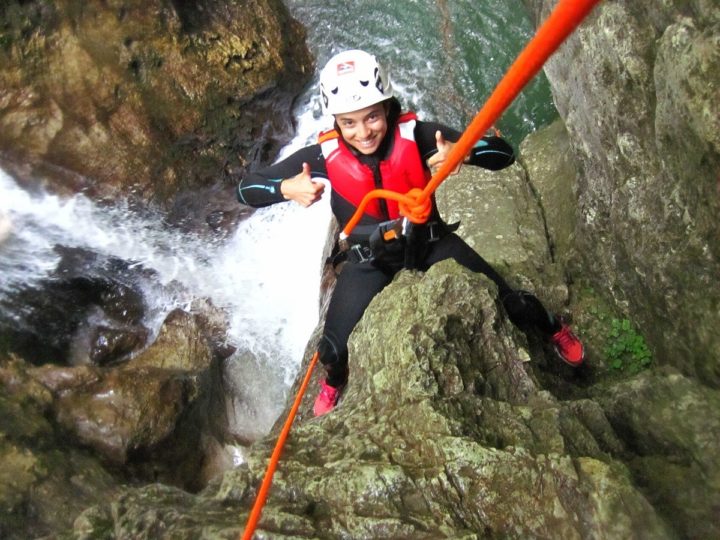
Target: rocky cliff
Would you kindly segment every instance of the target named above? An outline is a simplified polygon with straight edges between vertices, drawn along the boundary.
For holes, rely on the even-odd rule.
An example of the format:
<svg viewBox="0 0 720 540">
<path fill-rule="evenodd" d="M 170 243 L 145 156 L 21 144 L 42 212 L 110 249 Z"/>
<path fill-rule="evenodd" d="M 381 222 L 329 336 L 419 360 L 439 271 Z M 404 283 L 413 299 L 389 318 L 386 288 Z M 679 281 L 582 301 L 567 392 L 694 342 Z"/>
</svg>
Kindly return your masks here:
<svg viewBox="0 0 720 540">
<path fill-rule="evenodd" d="M 253 0 L 183 2 L 170 0 L 87 2 L 72 0 L 2 2 L 0 15 L 0 164 L 22 179 L 45 179 L 56 191 L 64 185 L 74 193 L 82 189 L 96 197 L 133 193 L 143 200 L 164 200 L 183 188 L 205 186 L 241 173 L 244 167 L 272 155 L 293 128 L 289 106 L 309 74 L 310 58 L 304 43 L 304 31 L 278 0 Z"/>
<path fill-rule="evenodd" d="M 720 205 L 720 8 L 716 1 L 689 1 L 649 2 L 605 1 L 544 68 L 552 86 L 555 103 L 567 127 L 579 171 L 576 193 L 575 252 L 577 271 L 612 303 L 623 307 L 629 317 L 641 327 L 656 358 L 716 388 L 720 385 L 720 334 L 715 330 L 720 322 L 720 239 L 717 222 Z M 554 1 L 529 1 L 537 17 L 545 17 Z"/>
<path fill-rule="evenodd" d="M 292 132 L 291 104 L 310 74 L 311 63 L 302 28 L 279 1 L 127 1 L 15 0 L 0 3 L 0 166 L 29 188 L 40 182 L 48 191 L 63 194 L 85 193 L 98 202 L 112 204 L 115 196 L 140 208 L 163 205 L 169 222 L 198 222 L 203 232 L 231 227 L 231 218 L 248 212 L 235 203 L 233 180 L 248 166 L 270 158 Z M 195 489 L 207 482 L 201 478 L 227 464 L 213 463 L 210 454 L 223 458 L 212 432 L 225 422 L 219 360 L 230 353 L 220 351 L 224 320 L 212 331 L 215 309 L 171 313 L 153 343 L 140 321 L 147 314 L 142 292 L 143 270 L 131 271 L 127 261 L 108 260 L 98 254 L 55 246 L 61 261 L 42 284 L 17 286 L 0 300 L 0 437 L 0 537 L 36 538 L 69 527 L 79 510 L 104 499 L 121 482 L 139 478 L 161 481 Z M 2 241 L 13 231 L 2 215 Z"/>
<path fill-rule="evenodd" d="M 310 410 L 316 386 L 306 395 L 287 444 L 258 528 L 258 538 L 298 537 L 303 538 L 703 538 L 715 536 L 720 470 L 717 448 L 720 432 L 720 394 L 671 368 L 656 365 L 635 375 L 611 370 L 604 350 L 615 338 L 608 323 L 615 307 L 601 304 L 592 292 L 575 284 L 556 252 L 572 241 L 572 224 L 566 204 L 578 186 L 568 136 L 560 122 L 528 138 L 521 148 L 522 163 L 497 174 L 465 169 L 442 186 L 437 199 L 447 216 L 464 218 L 460 233 L 504 271 L 514 284 L 539 292 L 555 310 L 573 318 L 588 346 L 588 364 L 578 371 L 562 364 L 536 335 L 524 335 L 509 323 L 491 283 L 447 260 L 424 273 L 404 272 L 372 302 L 350 341 L 351 381 L 337 410 L 321 419 L 312 418 Z M 78 516 L 74 534 L 100 538 L 108 529 L 123 537 L 234 537 L 243 529 L 279 429 L 279 424 L 272 435 L 250 447 L 246 463 L 214 480 L 195 496 L 163 485 L 125 491 L 110 505 L 97 505 Z M 560 159 L 547 160 L 549 146 Z M 591 304 L 598 315 L 581 312 Z"/>
</svg>

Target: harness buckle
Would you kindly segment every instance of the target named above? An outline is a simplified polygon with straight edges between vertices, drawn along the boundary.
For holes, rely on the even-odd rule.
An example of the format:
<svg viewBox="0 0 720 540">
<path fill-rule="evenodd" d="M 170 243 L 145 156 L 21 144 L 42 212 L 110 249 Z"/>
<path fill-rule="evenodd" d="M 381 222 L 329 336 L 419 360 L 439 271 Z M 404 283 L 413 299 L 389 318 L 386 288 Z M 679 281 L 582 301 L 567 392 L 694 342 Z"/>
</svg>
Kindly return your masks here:
<svg viewBox="0 0 720 540">
<path fill-rule="evenodd" d="M 435 242 L 441 239 L 441 232 L 440 227 L 438 222 L 434 221 L 426 225 L 427 229 L 427 242 Z"/>
<path fill-rule="evenodd" d="M 362 263 L 370 261 L 372 257 L 372 252 L 370 248 L 359 244 L 355 244 L 350 247 L 347 253 L 348 261 L 355 263 Z"/>
</svg>

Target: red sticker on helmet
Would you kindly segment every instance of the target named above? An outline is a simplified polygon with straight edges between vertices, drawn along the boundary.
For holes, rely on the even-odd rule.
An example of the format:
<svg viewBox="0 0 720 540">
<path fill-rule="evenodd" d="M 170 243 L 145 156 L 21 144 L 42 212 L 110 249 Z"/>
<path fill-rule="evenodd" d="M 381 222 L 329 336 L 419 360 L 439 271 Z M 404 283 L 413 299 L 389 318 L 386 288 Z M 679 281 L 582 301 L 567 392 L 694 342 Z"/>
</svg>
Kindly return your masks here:
<svg viewBox="0 0 720 540">
<path fill-rule="evenodd" d="M 343 75 L 353 73 L 355 70 L 354 61 L 349 61 L 345 62 L 337 63 L 337 75 Z"/>
</svg>

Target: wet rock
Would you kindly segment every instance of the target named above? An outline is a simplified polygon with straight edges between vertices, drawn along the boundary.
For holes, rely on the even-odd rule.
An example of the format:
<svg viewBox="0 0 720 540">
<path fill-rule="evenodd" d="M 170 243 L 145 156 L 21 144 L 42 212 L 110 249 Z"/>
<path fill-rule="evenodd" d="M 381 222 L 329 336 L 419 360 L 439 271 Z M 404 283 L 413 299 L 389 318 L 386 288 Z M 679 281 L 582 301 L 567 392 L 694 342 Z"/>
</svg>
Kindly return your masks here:
<svg viewBox="0 0 720 540">
<path fill-rule="evenodd" d="M 72 365 L 87 364 L 99 366 L 104 366 L 115 362 L 119 359 L 125 358 L 132 352 L 141 348 L 146 342 L 149 336 L 149 331 L 142 326 L 115 328 L 100 324 L 83 329 L 79 328 L 75 333 L 70 347 L 69 360 Z"/>
<path fill-rule="evenodd" d="M 136 280 L 144 273 L 143 269 L 132 269 L 133 263 L 114 257 L 109 257 L 81 248 L 70 248 L 63 246 L 56 246 L 55 251 L 62 257 L 52 277 L 67 282 L 66 288 L 77 288 L 68 295 L 80 298 L 87 303 L 99 305 L 108 316 L 122 323 L 137 324 L 145 313 L 145 305 L 142 294 L 137 288 Z"/>
<path fill-rule="evenodd" d="M 219 331 L 220 317 L 210 306 L 197 302 L 197 316 L 178 310 L 168 316 L 153 344 L 131 361 L 120 366 L 105 368 L 88 365 L 72 367 L 49 365 L 31 369 L 25 368 L 18 376 L 34 383 L 23 387 L 42 389 L 46 415 L 58 431 L 64 433 L 68 444 L 89 449 L 105 463 L 115 467 L 123 466 L 126 476 L 161 481 L 196 490 L 218 471 L 218 460 L 222 453 L 219 443 L 224 438 L 223 423 L 224 399 L 220 378 L 220 370 L 210 336 Z"/>
<path fill-rule="evenodd" d="M 98 459 L 87 452 L 69 445 L 49 419 L 52 401 L 52 393 L 28 373 L 29 366 L 17 358 L 1 355 L 0 360 L 0 480 L 0 536 L 9 540 L 41 537 L 55 534 L 58 530 L 71 527 L 76 515 L 89 504 L 96 504 L 98 500 L 109 500 L 116 486 L 116 481 L 101 465 Z"/>
<path fill-rule="evenodd" d="M 215 186 L 210 188 L 198 189 L 182 194 L 176 197 L 167 215 L 167 222 L 183 231 L 199 235 L 212 231 L 212 241 L 220 241 L 234 232 L 239 222 L 252 215 L 255 209 L 239 204 L 234 186 Z"/>
<path fill-rule="evenodd" d="M 190 311 L 194 318 L 194 322 L 208 341 L 209 345 L 212 349 L 215 356 L 220 359 L 224 359 L 233 354 L 236 350 L 234 346 L 227 342 L 229 326 L 229 322 L 228 313 L 223 309 L 216 306 L 207 298 L 195 298 L 191 304 Z"/>
<path fill-rule="evenodd" d="M 0 327 L 11 336 L 12 350 L 21 353 L 26 359 L 39 364 L 50 362 L 58 364 L 91 363 L 97 355 L 99 363 L 107 363 L 119 360 L 143 345 L 149 332 L 139 323 L 145 312 L 145 303 L 140 288 L 144 278 L 144 270 L 119 259 L 105 256 L 80 248 L 57 246 L 56 250 L 62 257 L 50 277 L 7 296 L 2 301 L 7 304 L 7 311 L 0 320 Z"/>
<path fill-rule="evenodd" d="M 93 385 L 100 381 L 103 375 L 103 371 L 91 366 L 83 366 L 68 368 L 70 367 L 46 365 L 36 369 L 28 371 L 28 376 L 56 395 L 72 392 L 81 387 Z"/>
<path fill-rule="evenodd" d="M 135 368 L 143 366 L 188 371 L 200 371 L 208 368 L 213 356 L 211 345 L 203 332 L 192 315 L 180 309 L 174 309 L 166 318 L 155 341 L 150 346 L 131 361 L 131 366 Z"/>
<path fill-rule="evenodd" d="M 53 413 L 59 424 L 82 444 L 93 448 L 97 454 L 115 464 L 124 465 L 133 456 L 154 449 L 174 433 L 182 419 L 186 422 L 197 400 L 210 390 L 207 386 L 208 373 L 213 357 L 211 346 L 191 315 L 177 309 L 168 316 L 153 344 L 130 362 L 120 367 L 105 369 L 88 366 L 69 368 L 57 366 L 47 366 L 34 371 L 34 377 L 53 392 Z M 202 454 L 202 449 L 194 448 L 193 453 Z M 188 447 L 194 446 L 188 439 Z"/>
<path fill-rule="evenodd" d="M 372 302 L 350 341 L 351 378 L 340 405 L 330 415 L 314 420 L 310 411 L 315 392 L 307 394 L 283 454 L 282 469 L 273 479 L 272 493 L 263 511 L 260 534 L 341 537 L 534 537 L 643 536 L 658 538 L 674 537 L 641 492 L 633 485 L 624 466 L 608 456 L 618 445 L 598 410 L 581 404 L 574 410 L 539 387 L 528 357 L 527 343 L 499 311 L 492 284 L 446 260 L 423 274 L 403 273 Z M 172 491 L 147 488 L 125 494 L 112 515 L 103 506 L 92 509 L 82 515 L 83 530 L 92 531 L 111 523 L 130 536 L 146 523 L 176 533 L 193 534 L 203 526 L 199 510 L 213 515 L 213 525 L 234 535 L 240 532 L 274 441 L 274 435 L 251 447 L 246 465 L 225 474 L 192 499 Z M 173 519 L 166 519 L 159 511 L 175 501 Z"/>
<path fill-rule="evenodd" d="M 226 3 L 207 0 L 192 3 L 152 0 L 140 6 L 116 3 L 89 5 L 74 0 L 11 2 L 0 11 L 2 69 L 0 73 L 0 145 L 3 167 L 23 181 L 48 184 L 56 191 L 85 192 L 94 198 L 134 193 L 144 199 L 166 200 L 185 188 L 212 185 L 223 179 L 232 184 L 246 166 L 270 159 L 292 130 L 291 111 L 292 99 L 306 81 L 310 60 L 302 27 L 291 18 L 281 2 L 234 0 Z"/>
<path fill-rule="evenodd" d="M 120 368 L 96 373 L 97 379 L 89 384 L 77 386 L 58 395 L 54 407 L 58 423 L 68 431 L 73 433 L 82 444 L 92 447 L 98 454 L 116 464 L 126 463 L 129 453 L 144 447 L 153 445 L 167 437 L 172 431 L 186 406 L 197 397 L 197 385 L 191 376 L 158 369 L 124 369 Z"/>
<path fill-rule="evenodd" d="M 219 537 L 236 538 L 240 532 L 238 517 L 222 510 L 221 505 L 211 499 L 204 499 L 197 505 L 198 498 L 180 489 L 160 484 L 155 484 L 142 491 L 127 490 L 117 498 L 117 503 L 124 517 L 118 529 L 110 506 L 89 508 L 76 519 L 73 534 L 87 538 L 102 536 L 104 531 L 112 530 L 117 536 L 132 538 L 160 538 L 164 537 L 193 538 L 199 534 L 205 534 L 210 537 Z M 178 508 L 192 508 L 191 513 L 178 512 Z M 204 533 L 199 533 L 198 524 L 205 522 Z M 175 516 L 171 519 L 156 519 L 160 516 Z M 153 509 L 149 511 L 147 504 L 152 501 Z"/>
<path fill-rule="evenodd" d="M 206 485 L 209 479 L 231 464 L 224 445 L 230 439 L 226 415 L 227 392 L 222 377 L 222 360 L 233 351 L 224 343 L 227 327 L 227 319 L 224 313 L 207 302 L 199 299 L 192 303 L 192 313 L 177 309 L 168 314 L 155 340 L 148 348 L 124 365 L 123 369 L 136 373 L 153 372 L 165 388 L 170 380 L 173 385 L 180 383 L 180 394 L 174 394 L 174 403 L 178 413 L 173 421 L 174 410 L 167 410 L 170 403 L 156 397 L 152 388 L 138 395 L 130 406 L 152 411 L 152 415 L 162 415 L 165 411 L 169 428 L 165 436 L 158 436 L 156 426 L 148 428 L 153 438 L 143 438 L 142 443 L 126 450 L 126 466 L 136 477 L 163 482 L 195 491 Z M 132 430 L 141 430 L 141 425 L 135 424 Z"/>
</svg>

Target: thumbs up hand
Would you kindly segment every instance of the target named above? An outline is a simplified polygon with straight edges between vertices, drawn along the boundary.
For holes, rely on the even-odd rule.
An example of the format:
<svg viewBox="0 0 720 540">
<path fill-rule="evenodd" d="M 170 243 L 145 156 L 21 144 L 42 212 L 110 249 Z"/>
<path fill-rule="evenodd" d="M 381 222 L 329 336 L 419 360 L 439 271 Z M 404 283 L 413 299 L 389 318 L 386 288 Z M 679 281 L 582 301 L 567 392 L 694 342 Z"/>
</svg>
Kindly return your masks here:
<svg viewBox="0 0 720 540">
<path fill-rule="evenodd" d="M 427 165 L 434 174 L 439 169 L 446 160 L 451 151 L 456 144 L 445 139 L 440 130 L 435 133 L 437 152 L 427 160 Z M 461 168 L 462 162 L 459 162 L 451 172 L 452 175 L 457 174 Z"/>
</svg>

